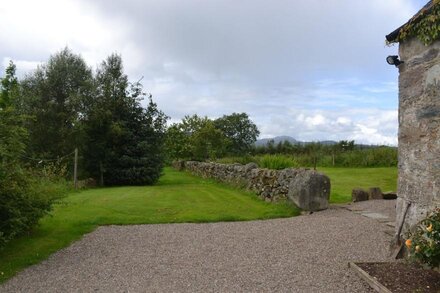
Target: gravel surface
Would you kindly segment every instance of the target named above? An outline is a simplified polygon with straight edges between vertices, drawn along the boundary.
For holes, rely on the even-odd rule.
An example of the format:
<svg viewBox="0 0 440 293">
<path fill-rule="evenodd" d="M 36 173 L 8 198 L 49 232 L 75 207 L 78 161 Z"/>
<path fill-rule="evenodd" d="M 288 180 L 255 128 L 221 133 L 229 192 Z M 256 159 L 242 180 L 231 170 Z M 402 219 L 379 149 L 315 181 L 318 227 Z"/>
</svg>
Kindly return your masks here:
<svg viewBox="0 0 440 293">
<path fill-rule="evenodd" d="M 339 206 L 320 212 L 292 218 L 261 221 L 196 224 L 171 224 L 101 227 L 37 265 L 28 268 L 0 287 L 0 292 L 374 292 L 348 268 L 348 261 L 383 261 L 387 259 L 390 236 L 384 233 L 386 225 Z M 367 203 L 369 211 L 377 211 L 390 203 L 378 200 Z"/>
</svg>

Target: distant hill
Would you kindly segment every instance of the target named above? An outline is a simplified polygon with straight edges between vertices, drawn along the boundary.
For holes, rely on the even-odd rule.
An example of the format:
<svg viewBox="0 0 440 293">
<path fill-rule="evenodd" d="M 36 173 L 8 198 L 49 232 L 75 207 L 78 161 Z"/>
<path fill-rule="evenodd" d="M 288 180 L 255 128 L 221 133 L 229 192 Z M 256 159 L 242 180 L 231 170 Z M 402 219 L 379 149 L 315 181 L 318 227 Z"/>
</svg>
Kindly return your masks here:
<svg viewBox="0 0 440 293">
<path fill-rule="evenodd" d="M 275 136 L 277 137 L 260 139 L 255 142 L 255 146 L 265 146 L 270 140 L 274 140 L 275 145 L 276 145 L 280 142 L 288 141 L 292 144 L 296 144 L 305 145 L 312 143 L 313 142 L 309 142 L 299 141 L 294 138 L 290 136 Z M 360 149 L 375 148 L 385 146 L 383 145 L 377 145 L 359 144 L 355 144 L 355 147 Z M 318 141 L 320 144 L 325 145 L 334 145 L 338 143 L 337 141 L 329 140 L 326 140 L 322 141 Z M 388 147 L 395 148 L 397 147 L 389 146 Z"/>
<path fill-rule="evenodd" d="M 273 140 L 275 144 L 275 145 L 281 142 L 287 141 L 291 143 L 292 144 L 299 144 L 303 145 L 311 143 L 312 142 L 305 142 L 299 141 L 294 138 L 290 136 L 275 136 L 277 137 L 270 138 L 266 138 L 257 140 L 255 143 L 256 146 L 262 146 L 267 145 L 267 143 L 271 140 Z M 333 145 L 338 143 L 336 141 L 326 140 L 324 141 L 320 141 L 318 142 L 324 145 Z"/>
<path fill-rule="evenodd" d="M 277 144 L 280 142 L 288 141 L 293 144 L 299 143 L 301 143 L 292 137 L 288 136 L 276 136 L 278 137 L 270 138 L 266 138 L 257 140 L 255 143 L 256 146 L 262 146 L 267 145 L 267 144 L 270 140 L 274 140 L 274 143 Z"/>
</svg>

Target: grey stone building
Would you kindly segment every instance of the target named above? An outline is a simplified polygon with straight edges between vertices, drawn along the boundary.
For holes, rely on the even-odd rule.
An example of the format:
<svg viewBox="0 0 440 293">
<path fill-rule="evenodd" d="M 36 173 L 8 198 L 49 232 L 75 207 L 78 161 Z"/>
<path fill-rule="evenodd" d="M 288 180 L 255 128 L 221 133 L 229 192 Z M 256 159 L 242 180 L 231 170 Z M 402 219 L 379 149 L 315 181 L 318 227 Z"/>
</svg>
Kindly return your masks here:
<svg viewBox="0 0 440 293">
<path fill-rule="evenodd" d="M 399 113 L 398 156 L 399 164 L 396 232 L 399 231 L 399 224 L 404 219 L 403 232 L 424 218 L 428 212 L 440 206 L 440 6 L 440 1 L 435 0 L 429 2 L 405 24 L 386 36 L 388 43 L 399 43 L 399 51 L 400 61 L 395 58 L 391 60 L 387 58 L 388 63 L 395 63 L 399 70 Z"/>
</svg>

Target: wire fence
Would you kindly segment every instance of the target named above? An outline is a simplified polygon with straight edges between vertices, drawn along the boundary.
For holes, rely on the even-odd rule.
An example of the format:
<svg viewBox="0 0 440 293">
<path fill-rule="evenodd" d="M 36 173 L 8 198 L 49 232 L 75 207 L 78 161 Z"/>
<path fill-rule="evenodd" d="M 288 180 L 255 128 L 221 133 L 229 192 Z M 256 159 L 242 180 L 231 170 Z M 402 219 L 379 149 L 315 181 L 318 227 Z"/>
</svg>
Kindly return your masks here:
<svg viewBox="0 0 440 293">
<path fill-rule="evenodd" d="M 60 161 L 64 159 L 73 155 L 74 155 L 75 151 L 74 151 L 70 153 L 62 156 L 60 157 L 50 159 L 34 158 L 22 155 L 21 158 L 23 158 L 29 160 L 38 162 L 39 164 L 45 162 L 53 162 Z"/>
</svg>

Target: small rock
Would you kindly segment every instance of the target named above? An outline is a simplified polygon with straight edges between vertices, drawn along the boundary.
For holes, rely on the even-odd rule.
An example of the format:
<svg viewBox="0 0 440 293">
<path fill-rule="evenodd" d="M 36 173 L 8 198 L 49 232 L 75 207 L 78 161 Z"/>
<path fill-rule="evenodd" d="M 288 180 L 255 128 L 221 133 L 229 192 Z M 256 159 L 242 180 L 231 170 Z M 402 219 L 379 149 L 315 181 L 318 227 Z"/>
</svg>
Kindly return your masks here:
<svg viewBox="0 0 440 293">
<path fill-rule="evenodd" d="M 365 201 L 369 199 L 369 193 L 364 190 L 360 188 L 357 188 L 352 190 L 352 201 L 354 202 Z"/>
<path fill-rule="evenodd" d="M 382 194 L 383 198 L 383 199 L 388 200 L 398 199 L 397 198 L 397 193 L 395 192 L 386 192 L 388 193 L 384 193 Z"/>
<path fill-rule="evenodd" d="M 383 199 L 382 192 L 380 188 L 378 187 L 373 187 L 368 190 L 369 198 L 370 199 L 374 200 L 377 199 Z"/>
</svg>

